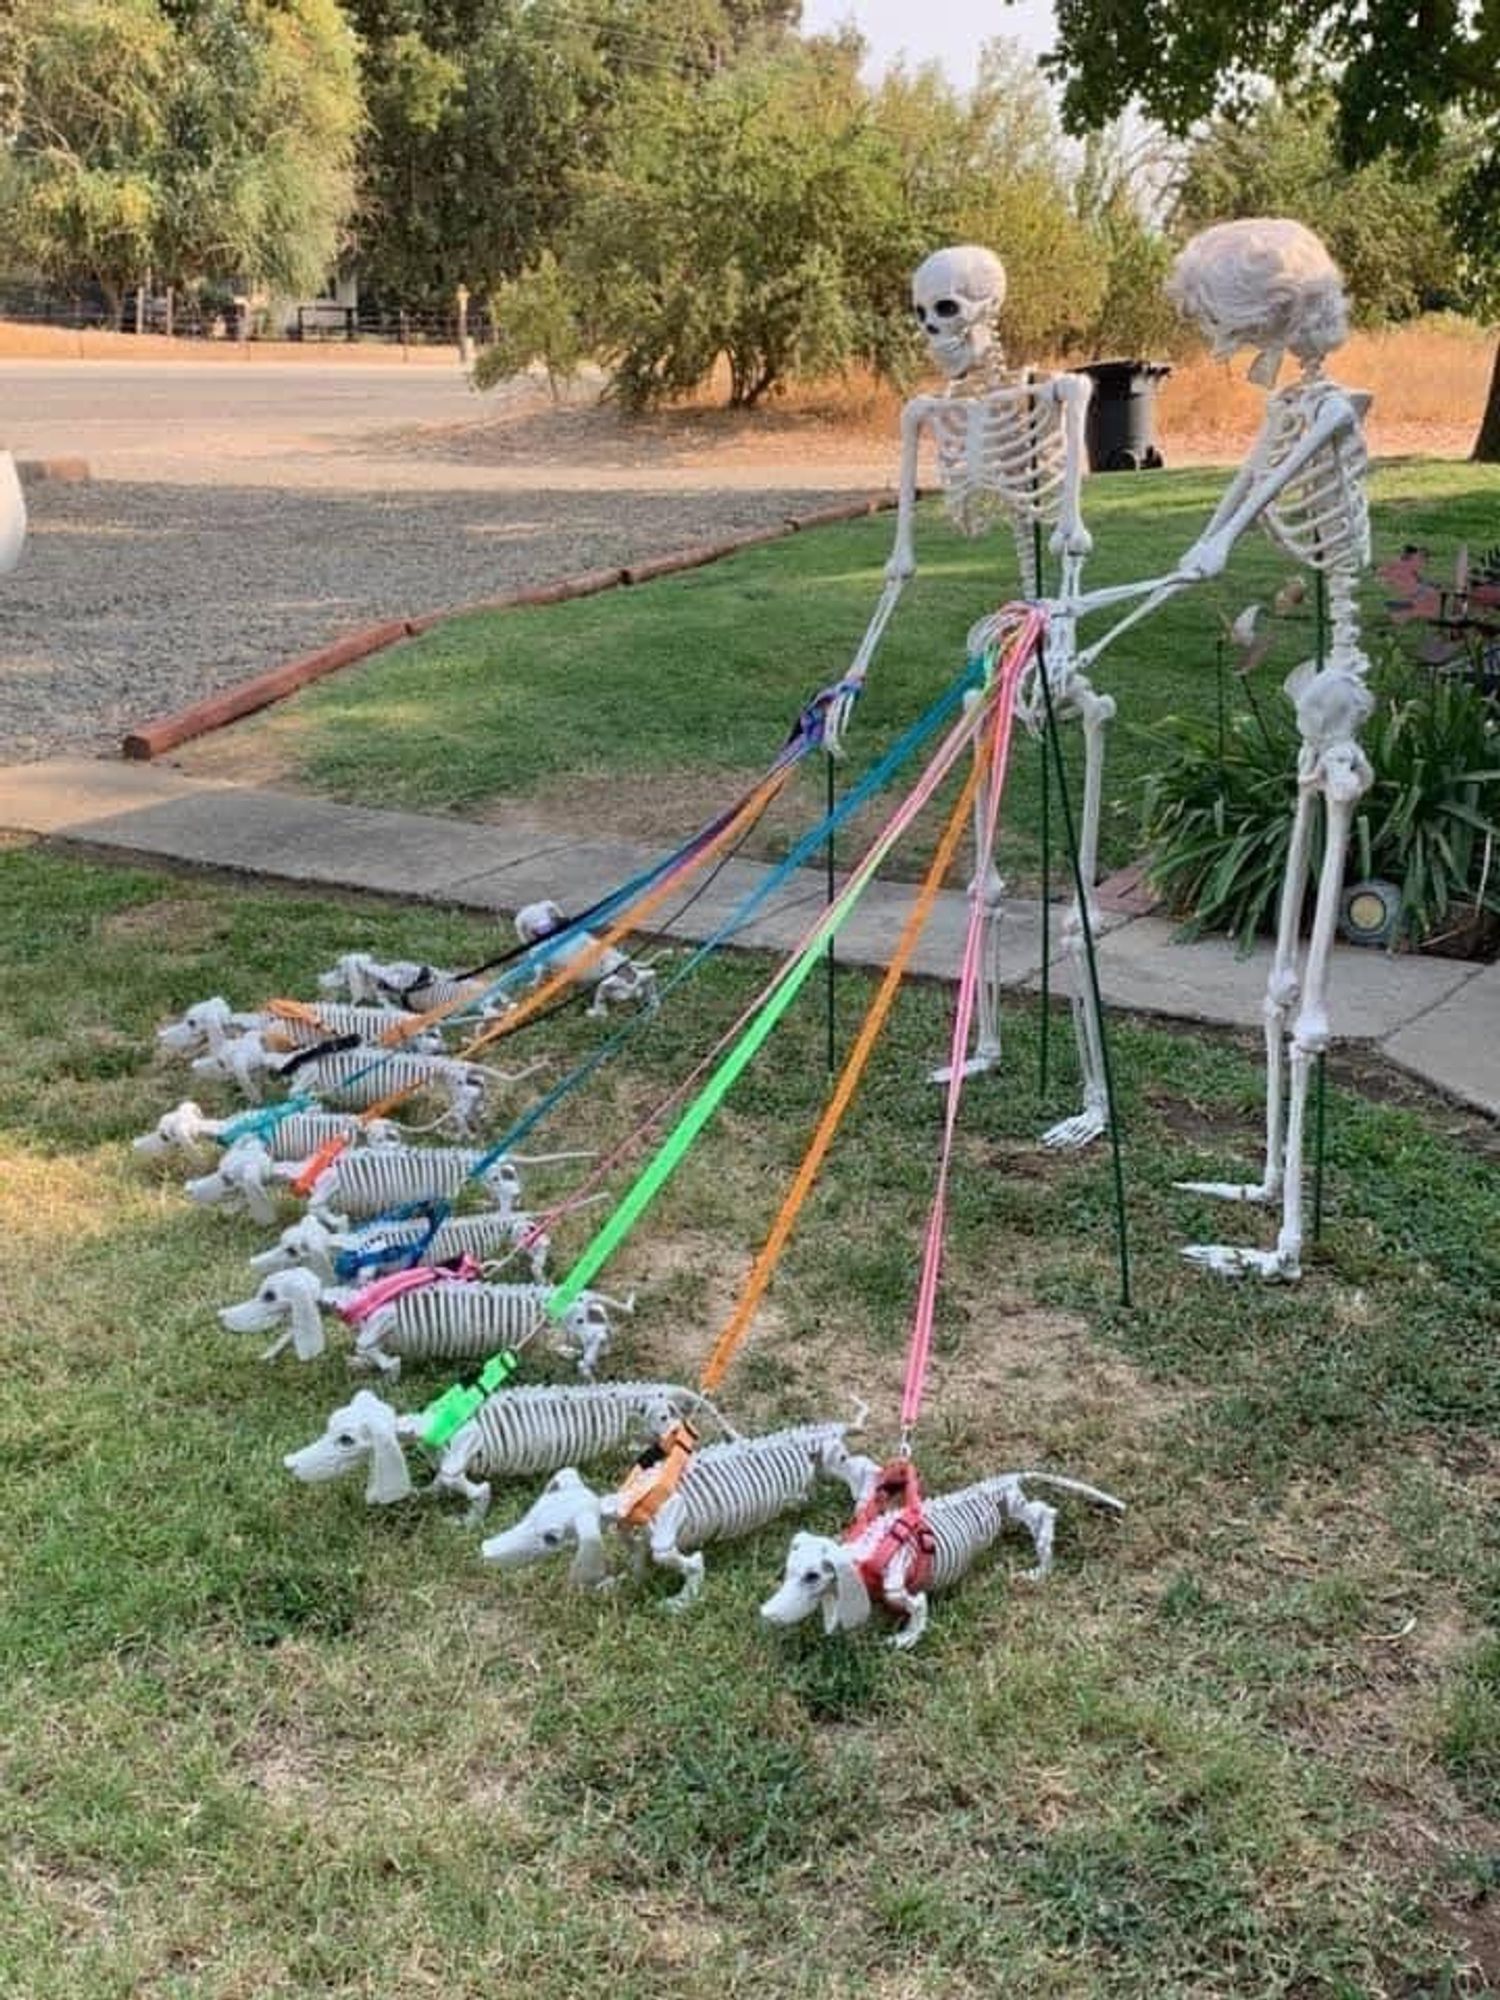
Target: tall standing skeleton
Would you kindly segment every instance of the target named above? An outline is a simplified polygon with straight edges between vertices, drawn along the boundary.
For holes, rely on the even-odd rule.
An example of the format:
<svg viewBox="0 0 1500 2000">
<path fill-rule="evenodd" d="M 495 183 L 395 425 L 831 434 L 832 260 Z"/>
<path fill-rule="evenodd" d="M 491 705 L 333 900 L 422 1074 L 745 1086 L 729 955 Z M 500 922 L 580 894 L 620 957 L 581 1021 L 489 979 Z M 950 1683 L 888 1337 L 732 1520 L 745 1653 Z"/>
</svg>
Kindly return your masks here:
<svg viewBox="0 0 1500 2000">
<path fill-rule="evenodd" d="M 1264 1007 L 1267 1081 L 1264 1173 L 1254 1184 L 1184 1183 L 1189 1191 L 1232 1201 L 1282 1205 L 1282 1220 L 1274 1250 L 1195 1244 L 1184 1252 L 1192 1262 L 1220 1274 L 1292 1280 L 1300 1276 L 1306 1107 L 1313 1064 L 1328 1046 L 1330 957 L 1353 814 L 1373 775 L 1357 735 L 1373 708 L 1360 638 L 1357 592 L 1360 573 L 1370 561 L 1363 421 L 1370 399 L 1327 378 L 1323 363 L 1347 336 L 1346 302 L 1339 272 L 1319 239 L 1296 221 L 1249 219 L 1215 226 L 1194 238 L 1177 259 L 1168 292 L 1209 338 L 1216 356 L 1227 357 L 1244 346 L 1260 350 L 1248 377 L 1271 391 L 1285 351 L 1300 363 L 1300 375 L 1269 395 L 1261 431 L 1205 530 L 1178 567 L 1177 578 L 1188 582 L 1221 574 L 1236 540 L 1258 519 L 1279 551 L 1320 576 L 1327 598 L 1326 647 L 1286 678 L 1301 737 L 1295 813 L 1280 897 L 1275 947 Z M 1300 922 L 1319 801 L 1325 831 L 1312 924 L 1303 965 L 1298 967 Z"/>
<path fill-rule="evenodd" d="M 1085 416 L 1093 385 L 1083 376 L 1009 368 L 994 329 L 1007 290 L 1004 267 L 992 251 L 973 245 L 940 249 L 913 276 L 913 306 L 935 362 L 948 379 L 944 393 L 914 397 L 904 405 L 896 537 L 882 596 L 846 679 L 846 690 L 830 716 L 826 740 L 834 754 L 881 637 L 915 567 L 914 530 L 918 452 L 924 430 L 932 437 L 949 515 L 961 532 L 975 536 L 1002 522 L 1011 527 L 1023 597 L 1035 600 L 1041 589 L 1039 550 L 1043 534 L 1061 567 L 1060 601 L 1049 626 L 1044 667 L 1054 715 L 1079 717 L 1085 736 L 1085 775 L 1078 864 L 1083 896 L 1091 894 L 1096 867 L 1105 726 L 1115 712 L 1111 698 L 1097 694 L 1073 654 L 1074 621 L 1065 610 L 1078 596 L 1084 562 L 1093 547 L 1081 514 L 1081 486 L 1086 469 Z M 1045 1144 L 1082 1146 L 1107 1128 L 1108 1102 L 1100 1025 L 1085 967 L 1085 921 L 1095 918 L 1076 894 L 1061 936 L 1072 974 L 1072 999 L 1083 1081 L 1083 1110 L 1047 1131 Z M 990 1069 L 1000 1058 L 1000 925 L 1005 887 L 987 837 L 988 801 L 982 786 L 975 807 L 975 870 L 969 893 L 984 906 L 985 927 L 974 1045 L 964 1067 L 970 1076 Z M 1034 676 L 1023 705 L 1023 718 L 1035 728 L 1045 715 Z"/>
</svg>

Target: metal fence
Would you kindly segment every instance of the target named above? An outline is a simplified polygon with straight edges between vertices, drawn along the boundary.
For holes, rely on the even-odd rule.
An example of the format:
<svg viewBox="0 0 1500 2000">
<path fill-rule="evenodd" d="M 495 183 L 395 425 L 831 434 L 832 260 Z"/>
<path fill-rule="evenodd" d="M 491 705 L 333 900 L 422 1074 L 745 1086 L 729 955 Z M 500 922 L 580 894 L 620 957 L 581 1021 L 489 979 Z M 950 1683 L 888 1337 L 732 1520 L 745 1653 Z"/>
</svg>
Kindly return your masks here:
<svg viewBox="0 0 1500 2000">
<path fill-rule="evenodd" d="M 447 310 L 380 306 L 348 307 L 329 301 L 313 301 L 273 310 L 218 296 L 206 298 L 191 294 L 130 295 L 120 312 L 94 287 L 68 291 L 31 284 L 0 284 L 0 320 L 79 331 L 102 330 L 132 335 L 138 332 L 187 340 L 278 341 L 317 343 L 415 345 L 458 345 L 459 319 L 456 306 Z M 479 345 L 493 336 L 488 313 L 471 306 L 468 316 L 468 336 Z"/>
</svg>

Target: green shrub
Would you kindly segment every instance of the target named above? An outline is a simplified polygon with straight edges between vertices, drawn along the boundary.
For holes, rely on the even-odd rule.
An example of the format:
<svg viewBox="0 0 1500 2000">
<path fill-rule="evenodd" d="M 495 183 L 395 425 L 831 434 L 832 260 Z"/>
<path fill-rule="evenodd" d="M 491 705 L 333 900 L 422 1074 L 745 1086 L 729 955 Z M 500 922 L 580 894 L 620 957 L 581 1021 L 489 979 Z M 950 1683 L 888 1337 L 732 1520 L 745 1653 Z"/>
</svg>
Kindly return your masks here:
<svg viewBox="0 0 1500 2000">
<path fill-rule="evenodd" d="M 1389 879 L 1401 890 L 1400 935 L 1416 944 L 1450 926 L 1456 913 L 1473 906 L 1500 915 L 1500 720 L 1494 704 L 1465 681 L 1433 678 L 1393 652 L 1375 673 L 1376 709 L 1361 737 L 1375 775 L 1354 822 L 1349 868 L 1357 877 Z M 1230 718 L 1221 738 L 1214 727 L 1173 717 L 1153 728 L 1152 736 L 1175 745 L 1169 761 L 1145 782 L 1144 835 L 1152 851 L 1149 878 L 1193 933 L 1224 931 L 1244 945 L 1274 924 L 1296 802 L 1297 729 L 1290 704 L 1278 699 Z M 1304 897 L 1316 873 L 1321 844 L 1312 842 Z"/>
</svg>

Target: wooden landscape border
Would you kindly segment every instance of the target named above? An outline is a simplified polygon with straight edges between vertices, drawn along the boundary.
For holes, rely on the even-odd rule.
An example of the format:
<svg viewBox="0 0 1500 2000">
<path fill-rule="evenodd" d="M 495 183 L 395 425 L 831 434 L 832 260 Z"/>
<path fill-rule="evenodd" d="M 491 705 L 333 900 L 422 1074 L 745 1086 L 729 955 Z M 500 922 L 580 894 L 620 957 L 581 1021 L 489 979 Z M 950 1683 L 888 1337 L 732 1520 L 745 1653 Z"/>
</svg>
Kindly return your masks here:
<svg viewBox="0 0 1500 2000">
<path fill-rule="evenodd" d="M 620 567 L 596 568 L 456 607 L 364 626 L 314 651 L 291 659 L 192 705 L 143 724 L 126 734 L 121 745 L 124 758 L 144 761 L 159 757 L 189 740 L 213 732 L 277 702 L 310 683 L 430 629 L 448 619 L 477 612 L 546 606 L 649 582 L 657 578 L 708 565 L 745 550 L 808 529 L 860 519 L 895 507 L 896 494 L 884 492 L 786 517 L 781 522 L 654 556 Z"/>
</svg>

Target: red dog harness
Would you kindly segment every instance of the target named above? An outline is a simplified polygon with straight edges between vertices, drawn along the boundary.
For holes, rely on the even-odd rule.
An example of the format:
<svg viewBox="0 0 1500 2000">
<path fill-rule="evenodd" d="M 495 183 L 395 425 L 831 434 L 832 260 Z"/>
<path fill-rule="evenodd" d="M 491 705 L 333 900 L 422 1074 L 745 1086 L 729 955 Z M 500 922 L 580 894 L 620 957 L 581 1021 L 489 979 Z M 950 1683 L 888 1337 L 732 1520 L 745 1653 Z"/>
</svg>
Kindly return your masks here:
<svg viewBox="0 0 1500 2000">
<path fill-rule="evenodd" d="M 893 1561 L 905 1548 L 913 1550 L 906 1588 L 912 1595 L 925 1593 L 931 1582 L 936 1554 L 936 1542 L 924 1511 L 919 1477 L 911 1461 L 897 1458 L 883 1467 L 871 1493 L 844 1535 L 845 1542 L 857 1542 L 877 1520 L 885 1518 L 884 1530 L 870 1551 L 856 1566 L 873 1603 L 885 1605 L 884 1576 Z"/>
</svg>

